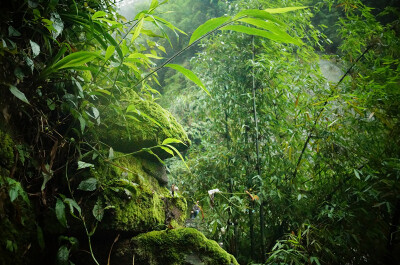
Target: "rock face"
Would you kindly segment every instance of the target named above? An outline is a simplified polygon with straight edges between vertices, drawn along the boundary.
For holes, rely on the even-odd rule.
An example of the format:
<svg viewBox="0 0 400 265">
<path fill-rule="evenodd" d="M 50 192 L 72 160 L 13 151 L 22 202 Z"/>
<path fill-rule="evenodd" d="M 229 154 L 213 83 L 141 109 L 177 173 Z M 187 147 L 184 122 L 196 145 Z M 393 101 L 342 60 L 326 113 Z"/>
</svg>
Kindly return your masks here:
<svg viewBox="0 0 400 265">
<path fill-rule="evenodd" d="M 112 112 L 106 114 L 99 128 L 99 139 L 113 148 L 112 155 L 100 150 L 98 154 L 81 158 L 84 166 L 67 164 L 66 169 L 69 173 L 51 177 L 46 186 L 42 185 L 41 192 L 36 195 L 38 199 L 28 197 L 21 183 L 12 178 L 16 157 L 17 147 L 10 136 L 0 130 L 0 232 L 1 236 L 0 264 L 55 264 L 60 258 L 64 261 L 58 264 L 69 264 L 68 260 L 78 265 L 95 264 L 88 250 L 90 248 L 100 264 L 107 264 L 107 260 L 111 258 L 111 264 L 132 264 L 132 256 L 136 259 L 134 264 L 164 265 L 173 264 L 237 264 L 235 258 L 227 253 L 214 241 L 209 240 L 202 234 L 193 228 L 183 228 L 187 212 L 187 204 L 185 198 L 178 192 L 171 193 L 163 160 L 172 154 L 161 147 L 157 149 L 152 146 L 162 144 L 165 139 L 172 138 L 173 147 L 182 151 L 190 145 L 187 135 L 170 113 L 164 110 L 157 103 L 141 100 L 135 93 L 129 101 L 125 111 L 133 117 L 128 123 Z M 147 152 L 147 156 L 141 153 L 131 154 L 146 147 L 154 153 Z"/>
<path fill-rule="evenodd" d="M 187 206 L 185 198 L 178 194 L 173 197 L 170 191 L 165 187 L 161 186 L 158 179 L 154 175 L 158 174 L 166 176 L 165 169 L 160 163 L 147 160 L 143 158 L 129 157 L 124 157 L 113 162 L 96 166 L 90 173 L 90 177 L 96 178 L 103 186 L 107 187 L 103 192 L 103 202 L 107 205 L 112 205 L 112 209 L 105 212 L 104 218 L 99 225 L 99 229 L 103 230 L 133 233 L 148 231 L 155 229 L 165 228 L 173 219 L 175 224 L 183 224 L 186 217 Z M 116 152 L 116 156 L 122 155 Z M 170 215 L 174 215 L 171 220 Z M 147 172 L 153 172 L 151 175 Z"/>
<path fill-rule="evenodd" d="M 135 258 L 138 262 L 138 264 L 161 265 L 185 264 L 190 265 L 198 265 L 202 264 L 207 265 L 215 264 L 222 265 L 238 264 L 234 257 L 222 249 L 215 241 L 209 240 L 201 233 L 197 230 L 193 228 L 179 228 L 181 229 L 176 229 L 160 231 L 154 231 L 134 237 L 131 241 L 133 247 Z"/>
<path fill-rule="evenodd" d="M 175 138 L 184 144 L 176 144 L 177 149 L 181 151 L 185 149 L 191 144 L 186 133 L 181 126 L 171 114 L 156 103 L 148 100 L 142 100 L 134 91 L 132 94 L 125 104 L 125 112 L 129 115 L 125 116 L 130 120 L 126 120 L 116 113 L 106 113 L 101 128 L 101 140 L 114 148 L 115 150 L 126 153 L 130 153 L 141 150 L 143 148 L 149 148 L 161 144 L 166 138 Z M 172 156 L 161 148 L 151 149 L 155 153 L 162 159 Z"/>
<path fill-rule="evenodd" d="M 23 190 L 19 182 L 9 177 L 14 161 L 14 148 L 15 144 L 9 134 L 0 130 L 0 236 L 0 264 L 26 264 L 27 259 L 24 253 L 31 243 L 31 239 L 36 233 L 36 229 L 35 224 L 31 221 L 34 217 L 33 211 L 26 194 Z"/>
</svg>

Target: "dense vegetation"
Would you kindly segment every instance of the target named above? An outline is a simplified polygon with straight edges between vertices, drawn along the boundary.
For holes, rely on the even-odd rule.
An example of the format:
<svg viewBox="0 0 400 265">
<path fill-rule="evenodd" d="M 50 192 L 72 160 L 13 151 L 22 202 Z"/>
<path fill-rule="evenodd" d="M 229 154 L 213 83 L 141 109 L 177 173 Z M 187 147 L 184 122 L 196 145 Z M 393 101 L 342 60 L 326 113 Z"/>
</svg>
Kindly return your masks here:
<svg viewBox="0 0 400 265">
<path fill-rule="evenodd" d="M 86 250 L 94 263 L 106 264 L 107 255 L 96 255 L 93 237 L 100 236 L 112 218 L 120 222 L 109 255 L 121 232 L 123 236 L 167 228 L 167 232 L 151 232 L 132 240 L 139 253 L 151 250 L 153 264 L 188 262 L 178 252 L 196 237 L 201 241 L 192 248 L 211 253 L 205 264 L 224 264 L 236 261 L 194 230 L 179 230 L 179 221 L 173 222 L 153 205 L 174 202 L 180 210 L 187 209 L 182 200 L 174 198 L 175 184 L 191 206 L 199 199 L 202 214 L 190 223 L 210 238 L 218 242 L 242 264 L 256 263 L 275 264 L 399 264 L 400 188 L 400 79 L 399 56 L 400 11 L 394 3 L 354 0 L 297 1 L 247 0 L 178 0 L 160 3 L 156 0 L 135 5 L 134 16 L 123 17 L 112 0 L 92 0 L 79 3 L 73 0 L 20 0 L 1 5 L 0 26 L 0 105 L 2 112 L 0 128 L 0 203 L 2 262 L 24 264 L 90 262 L 80 258 Z M 147 183 L 146 191 L 123 177 L 132 171 L 147 175 L 146 163 L 160 163 L 174 155 L 167 163 L 172 194 L 152 182 Z M 111 196 L 116 193 L 123 197 L 142 196 L 139 200 L 129 202 L 131 211 L 118 215 L 118 202 Z M 175 116 L 187 132 L 188 138 L 173 117 L 153 102 L 158 102 Z M 140 223 L 136 213 L 151 216 Z M 161 248 L 165 248 L 162 255 L 153 255 Z M 139 157 L 134 162 L 127 160 L 129 156 Z M 54 221 L 51 227 L 46 226 L 49 218 Z M 165 178 L 156 179 L 162 187 Z M 145 196 L 156 198 L 149 203 Z"/>
</svg>

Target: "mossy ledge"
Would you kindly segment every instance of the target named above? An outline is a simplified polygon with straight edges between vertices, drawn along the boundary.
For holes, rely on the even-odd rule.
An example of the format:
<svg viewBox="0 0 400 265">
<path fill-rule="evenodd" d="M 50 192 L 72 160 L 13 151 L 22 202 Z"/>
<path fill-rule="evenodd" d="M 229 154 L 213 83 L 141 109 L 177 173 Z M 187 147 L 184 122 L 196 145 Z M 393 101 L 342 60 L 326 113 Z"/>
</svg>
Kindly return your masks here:
<svg viewBox="0 0 400 265">
<path fill-rule="evenodd" d="M 147 100 L 143 100 L 133 91 L 128 100 L 123 104 L 127 106 L 135 106 L 124 117 L 121 113 L 126 113 L 126 110 L 105 113 L 102 124 L 99 129 L 99 135 L 101 140 L 105 143 L 111 146 L 115 150 L 125 153 L 130 153 L 138 151 L 144 148 L 153 147 L 160 144 L 167 138 L 173 138 L 181 141 L 184 144 L 174 144 L 181 152 L 190 146 L 190 141 L 186 133 L 182 127 L 170 113 L 155 102 Z M 172 156 L 160 148 L 151 150 L 155 153 L 162 159 Z"/>
<path fill-rule="evenodd" d="M 217 242 L 208 239 L 200 232 L 193 228 L 180 228 L 161 231 L 154 231 L 139 235 L 135 237 L 131 240 L 131 244 L 135 256 L 135 260 L 138 264 L 159 265 L 197 264 L 212 265 L 238 265 L 238 264 L 235 258 L 220 247 Z"/>
<path fill-rule="evenodd" d="M 160 170 L 160 166 L 159 162 L 153 162 L 142 158 L 134 157 L 124 157 L 110 163 L 103 162 L 97 165 L 95 169 L 92 169 L 88 177 L 94 177 L 102 184 L 104 189 L 102 194 L 103 200 L 107 205 L 112 205 L 113 209 L 106 211 L 103 219 L 99 226 L 99 230 L 116 231 L 134 234 L 150 231 L 154 229 L 164 229 L 166 225 L 173 221 L 180 225 L 184 223 L 186 216 L 187 206 L 185 198 L 177 194 L 173 197 L 170 191 L 165 187 L 161 186 L 158 180 L 153 176 L 148 174 L 147 171 L 155 171 Z M 92 216 L 91 211 L 94 201 L 87 200 L 88 204 L 84 209 L 87 208 L 88 216 Z M 115 155 L 120 157 L 121 153 L 116 152 Z"/>
<path fill-rule="evenodd" d="M 6 168 L 6 169 L 10 169 L 14 159 L 14 155 L 13 148 L 14 144 L 10 136 L 6 133 L 0 130 L 0 166 Z"/>
</svg>

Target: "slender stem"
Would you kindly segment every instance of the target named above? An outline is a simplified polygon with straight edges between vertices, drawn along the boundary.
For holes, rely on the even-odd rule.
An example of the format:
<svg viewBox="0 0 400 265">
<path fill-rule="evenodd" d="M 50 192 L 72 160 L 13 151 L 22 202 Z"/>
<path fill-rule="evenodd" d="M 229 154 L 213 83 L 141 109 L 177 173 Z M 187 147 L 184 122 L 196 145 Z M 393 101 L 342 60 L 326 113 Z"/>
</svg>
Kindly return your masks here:
<svg viewBox="0 0 400 265">
<path fill-rule="evenodd" d="M 167 64 L 173 60 L 187 50 L 193 46 L 198 43 L 203 39 L 208 36 L 212 34 L 221 28 L 233 23 L 239 19 L 243 18 L 241 17 L 236 19 L 225 23 L 213 30 L 200 37 L 200 38 L 195 41 L 176 53 L 159 66 L 144 77 L 141 79 L 136 83 L 135 83 L 133 87 L 135 87 L 143 81 L 161 69 Z"/>
<path fill-rule="evenodd" d="M 361 58 L 363 58 L 368 51 L 374 46 L 370 45 L 364 51 L 354 62 L 347 70 L 332 90 L 331 93 L 324 103 L 321 110 L 319 112 L 315 119 L 312 127 L 308 134 L 307 138 L 304 144 L 300 155 L 296 164 L 296 165 L 292 178 L 291 177 L 292 180 L 296 178 L 298 170 L 299 167 L 302 159 L 303 154 L 304 154 L 310 140 L 315 129 L 319 119 L 326 108 L 326 106 L 328 103 L 328 99 L 333 96 L 334 92 L 342 82 L 344 79 L 346 77 Z"/>
</svg>

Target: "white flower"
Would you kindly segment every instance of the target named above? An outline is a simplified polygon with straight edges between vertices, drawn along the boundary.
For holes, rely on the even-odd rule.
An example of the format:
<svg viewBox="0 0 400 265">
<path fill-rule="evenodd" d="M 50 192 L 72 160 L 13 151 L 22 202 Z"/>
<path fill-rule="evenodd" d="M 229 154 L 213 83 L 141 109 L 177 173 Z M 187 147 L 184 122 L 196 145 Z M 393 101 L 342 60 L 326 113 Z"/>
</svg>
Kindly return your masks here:
<svg viewBox="0 0 400 265">
<path fill-rule="evenodd" d="M 208 192 L 209 196 L 213 195 L 214 193 L 218 193 L 222 192 L 218 189 L 211 189 L 213 190 L 208 190 Z"/>
</svg>

